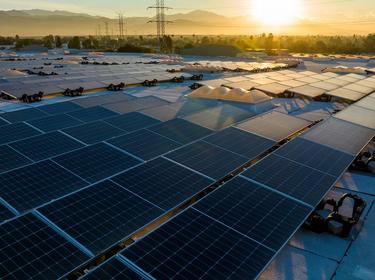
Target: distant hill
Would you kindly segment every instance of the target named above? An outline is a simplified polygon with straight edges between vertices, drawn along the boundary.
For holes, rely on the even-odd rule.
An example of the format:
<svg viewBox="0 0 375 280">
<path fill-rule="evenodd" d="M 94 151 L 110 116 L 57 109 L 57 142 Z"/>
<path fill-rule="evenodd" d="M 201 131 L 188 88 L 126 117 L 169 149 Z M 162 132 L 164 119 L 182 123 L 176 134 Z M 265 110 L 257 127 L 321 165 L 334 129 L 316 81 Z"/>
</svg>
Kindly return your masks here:
<svg viewBox="0 0 375 280">
<path fill-rule="evenodd" d="M 57 10 L 51 11 L 35 9 L 36 10 L 22 10 L 0 11 L 0 35 L 3 36 L 42 36 L 50 34 L 59 35 L 95 35 L 100 24 L 102 34 L 104 34 L 104 24 L 108 21 L 110 34 L 117 34 L 118 26 L 117 19 L 113 19 L 85 14 Z M 167 26 L 167 30 L 168 34 L 203 35 L 209 35 L 258 34 L 264 32 L 271 32 L 275 30 L 266 30 L 247 17 L 227 17 L 206 11 L 198 10 L 187 13 L 172 14 L 167 16 L 167 20 L 175 22 Z M 373 31 L 373 21 L 365 22 L 363 24 L 345 25 L 341 24 L 331 25 L 327 25 L 322 23 L 309 21 L 301 21 L 293 26 L 281 29 L 284 35 L 312 35 L 316 34 L 331 35 L 341 34 L 345 35 L 360 34 L 366 34 Z M 146 35 L 155 33 L 155 28 L 154 24 L 148 24 L 150 18 L 144 17 L 131 17 L 127 19 L 127 31 L 129 35 Z"/>
</svg>

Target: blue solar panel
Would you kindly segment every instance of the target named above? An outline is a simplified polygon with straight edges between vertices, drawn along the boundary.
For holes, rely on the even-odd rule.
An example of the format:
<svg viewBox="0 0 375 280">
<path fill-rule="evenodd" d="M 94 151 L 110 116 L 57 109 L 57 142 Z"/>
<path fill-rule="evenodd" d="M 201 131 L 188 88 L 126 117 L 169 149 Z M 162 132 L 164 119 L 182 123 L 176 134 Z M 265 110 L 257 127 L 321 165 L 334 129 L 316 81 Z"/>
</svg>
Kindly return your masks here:
<svg viewBox="0 0 375 280">
<path fill-rule="evenodd" d="M 164 136 L 182 144 L 187 144 L 194 141 L 204 137 L 212 133 L 212 131 L 210 130 L 181 119 L 176 119 L 154 126 L 147 129 Z"/>
<path fill-rule="evenodd" d="M 0 279 L 56 279 L 64 275 L 83 263 L 88 260 L 87 256 L 73 245 L 44 223 L 31 214 L 28 214 L 8 222 L 0 226 L 0 259 Z"/>
<path fill-rule="evenodd" d="M 15 123 L 17 124 L 12 124 L 0 127 L 0 144 L 3 144 L 16 141 L 23 139 L 41 134 L 40 132 L 26 124 L 22 123 Z"/>
<path fill-rule="evenodd" d="M 123 263 L 116 258 L 113 258 L 98 267 L 80 279 L 83 280 L 144 280 L 146 279 L 139 275 L 135 272 L 130 269 Z"/>
<path fill-rule="evenodd" d="M 23 211 L 31 209 L 64 195 L 82 188 L 88 184 L 51 161 L 47 160 L 36 164 L 20 168 L 0 175 L 0 196 L 4 199 L 11 205 L 19 211 Z"/>
<path fill-rule="evenodd" d="M 29 109 L 27 109 L 16 111 L 5 113 L 1 115 L 2 118 L 12 123 L 20 122 L 34 119 L 41 118 L 45 116 L 47 116 L 47 114 L 37 109 L 33 108 Z"/>
<path fill-rule="evenodd" d="M 333 176 L 340 176 L 349 166 L 354 160 L 355 156 L 315 143 L 301 138 L 297 138 L 280 149 L 276 151 L 276 154 L 297 162 L 319 170 L 325 173 L 327 173 Z"/>
<path fill-rule="evenodd" d="M 38 161 L 46 159 L 78 149 L 83 147 L 84 145 L 77 141 L 65 135 L 60 132 L 53 132 L 37 136 L 9 144 L 13 148 L 26 156 L 34 161 Z"/>
<path fill-rule="evenodd" d="M 0 146 L 0 173 L 2 173 L 28 164 L 32 162 L 31 161 L 8 146 L 4 145 L 5 146 Z"/>
<path fill-rule="evenodd" d="M 111 176 L 126 170 L 139 164 L 141 162 L 135 158 L 105 144 L 101 143 L 92 146 L 86 147 L 76 151 L 58 157 L 53 160 L 59 164 L 88 181 L 93 183 Z"/>
<path fill-rule="evenodd" d="M 38 107 L 38 109 L 48 114 L 53 115 L 61 114 L 79 110 L 84 108 L 72 102 L 61 102 L 63 103 L 58 103 L 54 104 L 46 105 Z"/>
<path fill-rule="evenodd" d="M 104 120 L 109 123 L 111 123 L 110 124 L 128 132 L 136 131 L 137 130 L 151 126 L 161 123 L 160 121 L 145 115 L 137 112 L 132 112 L 134 113 L 130 113 Z"/>
<path fill-rule="evenodd" d="M 47 205 L 39 209 L 42 214 L 83 245 L 94 253 L 98 253 L 103 251 L 125 238 L 149 223 L 159 216 L 163 214 L 163 211 L 144 200 L 134 195 L 123 188 L 109 181 L 105 181 L 97 185 L 90 187 Z"/>
<path fill-rule="evenodd" d="M 193 209 L 189 209 L 145 237 L 125 250 L 121 254 L 156 279 L 231 279 L 235 280 L 244 279 L 254 279 L 259 275 L 275 253 L 234 230 Z"/>
<path fill-rule="evenodd" d="M 55 131 L 58 130 L 70 127 L 77 126 L 84 123 L 70 116 L 65 114 L 60 114 L 62 115 L 57 115 L 43 118 L 34 120 L 28 121 L 28 123 L 37 128 L 45 132 Z"/>
<path fill-rule="evenodd" d="M 301 225 L 312 210 L 312 207 L 308 207 L 293 200 L 259 186 L 243 178 L 237 177 L 226 184 L 196 204 L 194 208 L 200 211 L 257 241 L 277 251 L 283 246 L 286 242 Z"/>
<path fill-rule="evenodd" d="M 10 124 L 8 122 L 0 118 L 0 127 L 5 125 Z M 1 118 L 1 113 L 0 116 Z"/>
<path fill-rule="evenodd" d="M 235 128 L 229 128 L 225 130 L 217 133 L 203 140 L 209 143 L 231 151 L 238 154 L 245 156 L 250 159 L 255 158 L 269 149 L 274 146 L 276 142 L 270 140 Z"/>
<path fill-rule="evenodd" d="M 96 122 L 85 124 L 75 127 L 69 128 L 64 130 L 64 132 L 81 141 L 87 144 L 93 144 L 125 134 L 126 132 L 115 127 L 102 121 L 96 121 Z"/>
<path fill-rule="evenodd" d="M 3 205 L 2 205 L 0 201 L 0 224 L 4 222 L 6 220 L 10 219 L 14 217 L 14 214 L 8 209 Z"/>
<path fill-rule="evenodd" d="M 290 195 L 313 206 L 317 205 L 323 197 L 335 182 L 337 178 L 294 162 L 276 155 L 270 155 L 243 173 L 243 175 L 254 180 L 286 194 Z"/>
<path fill-rule="evenodd" d="M 116 176 L 112 180 L 127 189 L 149 201 L 163 209 L 168 210 L 177 206 L 197 193 L 203 190 L 213 183 L 213 181 L 207 178 L 163 158 L 159 158 Z"/>
<path fill-rule="evenodd" d="M 87 122 L 92 122 L 94 121 L 112 117 L 117 115 L 119 114 L 112 111 L 99 106 L 95 107 L 94 107 L 68 113 L 71 116 L 82 121 Z"/>
<path fill-rule="evenodd" d="M 247 162 L 248 159 L 239 155 L 202 141 L 187 146 L 166 155 L 166 157 L 208 176 L 218 180 L 223 178 Z"/>
<path fill-rule="evenodd" d="M 178 143 L 165 137 L 144 129 L 107 141 L 111 144 L 132 154 L 144 160 L 149 160 L 164 154 L 178 148 L 182 145 Z"/>
</svg>

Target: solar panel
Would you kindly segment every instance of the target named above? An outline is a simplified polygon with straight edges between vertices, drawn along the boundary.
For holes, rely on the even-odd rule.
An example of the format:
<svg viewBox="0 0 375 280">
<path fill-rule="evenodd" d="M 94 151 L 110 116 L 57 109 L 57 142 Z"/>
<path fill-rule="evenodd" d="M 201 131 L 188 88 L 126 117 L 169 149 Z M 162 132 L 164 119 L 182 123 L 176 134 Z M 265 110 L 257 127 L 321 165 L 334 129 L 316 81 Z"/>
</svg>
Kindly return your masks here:
<svg viewBox="0 0 375 280">
<path fill-rule="evenodd" d="M 231 279 L 235 280 L 242 279 L 254 279 L 258 276 L 275 253 L 234 230 L 193 209 L 189 209 L 125 250 L 121 254 L 156 279 Z"/>
<path fill-rule="evenodd" d="M 69 113 L 67 113 L 71 116 L 84 122 L 91 122 L 111 117 L 118 115 L 117 113 L 102 107 L 93 107 L 85 109 L 84 109 L 77 111 Z"/>
<path fill-rule="evenodd" d="M 369 97 L 367 97 L 363 99 L 356 103 L 356 106 L 358 106 L 371 110 L 375 111 L 375 98 Z"/>
<path fill-rule="evenodd" d="M 360 107 L 354 105 L 349 107 L 335 115 L 335 119 L 336 118 L 348 121 L 357 124 L 373 129 L 375 129 L 375 111 L 370 110 Z M 1 132 L 1 127 L 0 130 Z"/>
<path fill-rule="evenodd" d="M 244 176 L 267 186 L 281 192 L 292 196 L 313 206 L 317 205 L 323 197 L 335 182 L 338 178 L 310 168 L 276 155 L 272 154 L 261 161 L 243 173 Z"/>
<path fill-rule="evenodd" d="M 271 111 L 271 112 L 258 116 L 257 117 L 241 123 L 235 126 L 241 129 L 264 137 L 278 142 L 301 130 L 311 124 L 310 122 L 290 115 L 285 114 L 275 111 Z"/>
<path fill-rule="evenodd" d="M 0 173 L 2 173 L 31 163 L 31 161 L 19 153 L 8 146 L 4 145 L 0 147 Z"/>
<path fill-rule="evenodd" d="M 120 261 L 116 258 L 111 258 L 111 259 L 90 272 L 81 278 L 81 280 L 147 280 L 135 272 L 128 268 L 124 263 Z"/>
<path fill-rule="evenodd" d="M 66 274 L 89 259 L 85 254 L 32 214 L 28 214 L 8 222 L 0 226 L 0 255 L 5 257 L 0 258 L 0 279 L 56 279 Z"/>
<path fill-rule="evenodd" d="M 54 159 L 57 163 L 86 180 L 93 183 L 111 176 L 137 165 L 141 162 L 135 158 L 124 153 L 103 143 L 100 143 L 95 145 L 83 148 L 79 150 L 58 157 Z"/>
<path fill-rule="evenodd" d="M 334 84 L 340 86 L 344 86 L 351 83 L 351 82 L 344 80 L 336 78 L 332 78 L 334 79 L 325 80 L 328 82 L 332 84 Z"/>
<path fill-rule="evenodd" d="M 134 131 L 154 125 L 161 123 L 160 121 L 153 118 L 137 112 L 132 112 L 134 113 L 123 114 L 125 115 L 118 116 L 104 120 L 108 123 L 125 131 L 130 132 Z"/>
<path fill-rule="evenodd" d="M 226 83 L 225 86 L 232 88 L 241 88 L 246 90 L 250 90 L 260 84 L 253 82 L 255 81 L 249 80 L 245 80 L 245 81 L 229 83 Z"/>
<path fill-rule="evenodd" d="M 369 94 L 373 92 L 374 90 L 375 89 L 371 88 L 360 85 L 353 83 L 354 84 L 350 84 L 343 87 L 345 89 L 351 90 L 365 94 Z"/>
<path fill-rule="evenodd" d="M 101 183 L 85 189 L 40 208 L 39 211 L 51 221 L 91 251 L 96 254 L 105 250 L 145 226 L 163 213 L 163 211 L 137 196 L 110 181 L 105 181 Z"/>
<path fill-rule="evenodd" d="M 256 89 L 264 92 L 269 94 L 276 95 L 280 95 L 282 94 L 291 87 L 277 83 L 269 83 L 271 84 L 267 84 L 254 87 Z"/>
<path fill-rule="evenodd" d="M 290 238 L 301 225 L 312 210 L 312 208 L 302 204 L 275 192 L 259 186 L 252 182 L 240 177 L 236 177 L 193 206 L 194 208 L 217 220 L 266 246 L 278 251 Z"/>
<path fill-rule="evenodd" d="M 324 94 L 327 91 L 325 90 L 308 85 L 306 85 L 304 86 L 297 87 L 295 88 L 289 89 L 290 92 L 301 95 L 307 97 L 311 98 L 315 98 L 320 96 Z"/>
<path fill-rule="evenodd" d="M 49 105 L 39 106 L 38 109 L 48 114 L 53 115 L 61 114 L 79 110 L 83 108 L 82 107 L 72 102 L 60 102 L 62 103 L 51 104 Z"/>
<path fill-rule="evenodd" d="M 23 139 L 41 134 L 40 132 L 35 129 L 24 123 L 17 123 L 13 124 L 7 125 L 0 127 L 0 144 L 3 144 Z"/>
<path fill-rule="evenodd" d="M 0 122 L 0 127 L 6 125 L 10 124 L 6 121 L 0 118 Z M 0 117 L 1 117 L 2 114 L 0 114 Z"/>
<path fill-rule="evenodd" d="M 94 144 L 106 140 L 119 136 L 126 133 L 126 132 L 115 127 L 102 121 L 97 121 L 95 122 L 89 123 L 74 127 L 63 130 L 63 132 L 87 144 Z"/>
<path fill-rule="evenodd" d="M 364 148 L 375 135 L 375 131 L 367 128 L 334 118 L 330 118 L 329 120 L 325 122 L 321 125 L 309 131 L 303 135 L 303 138 L 321 144 L 325 145 L 332 148 L 337 149 L 355 156 Z"/>
<path fill-rule="evenodd" d="M 290 87 L 297 87 L 306 85 L 306 83 L 304 82 L 299 81 L 295 80 L 288 80 L 280 82 L 280 84 Z"/>
<path fill-rule="evenodd" d="M 159 158 L 145 164 L 116 176 L 112 180 L 127 189 L 165 210 L 169 210 L 177 206 L 209 186 L 213 181 L 192 171 L 163 158 Z"/>
<path fill-rule="evenodd" d="M 282 156 L 291 160 L 310 167 L 321 171 L 336 177 L 340 176 L 349 166 L 354 160 L 355 156 L 333 149 L 323 145 L 300 138 L 295 139 L 275 152 L 277 155 Z"/>
<path fill-rule="evenodd" d="M 78 105 L 86 108 L 93 107 L 106 104 L 121 102 L 133 100 L 135 98 L 134 97 L 122 93 L 118 93 L 116 94 L 106 94 L 98 96 L 82 98 L 74 101 L 74 103 Z"/>
<path fill-rule="evenodd" d="M 204 137 L 212 133 L 212 131 L 208 129 L 198 125 L 192 123 L 182 119 L 175 119 L 149 128 L 148 129 L 161 135 L 171 139 L 182 144 L 186 144 Z"/>
<path fill-rule="evenodd" d="M 59 114 L 61 115 L 57 115 L 29 121 L 26 122 L 37 128 L 45 132 L 49 132 L 75 126 L 82 124 L 82 122 L 66 114 Z"/>
<path fill-rule="evenodd" d="M 115 112 L 122 114 L 124 114 L 141 110 L 154 107 L 165 105 L 169 104 L 169 102 L 163 100 L 152 96 L 148 96 L 148 97 L 137 98 L 137 99 L 125 102 L 121 102 L 104 105 L 104 107 Z"/>
<path fill-rule="evenodd" d="M 8 209 L 3 205 L 0 202 L 0 224 L 9 219 L 13 218 L 14 216 L 14 214 Z"/>
<path fill-rule="evenodd" d="M 354 91 L 348 89 L 342 88 L 338 88 L 338 89 L 331 91 L 327 92 L 326 94 L 330 96 L 346 99 L 352 101 L 356 101 L 360 99 L 365 96 L 365 94 Z"/>
<path fill-rule="evenodd" d="M 170 139 L 160 135 L 144 129 L 122 136 L 118 137 L 107 142 L 112 145 L 124 150 L 144 160 L 149 160 L 153 158 L 157 157 L 178 148 L 182 145 Z"/>
<path fill-rule="evenodd" d="M 166 157 L 186 166 L 210 177 L 218 180 L 228 175 L 235 170 L 240 167 L 248 161 L 247 158 L 223 149 L 205 142 L 200 141 L 175 151 L 166 155 Z"/>
<path fill-rule="evenodd" d="M 219 132 L 204 139 L 204 141 L 217 146 L 246 157 L 252 159 L 256 157 L 264 152 L 269 149 L 276 144 L 275 142 L 265 138 L 232 127 L 225 130 L 221 132 Z"/>
<path fill-rule="evenodd" d="M 31 109 L 25 109 L 6 113 L 2 114 L 1 115 L 2 118 L 12 123 L 20 122 L 34 119 L 41 118 L 47 116 L 47 114 L 39 110 L 34 108 L 29 108 Z"/>
<path fill-rule="evenodd" d="M 304 77 L 296 79 L 297 81 L 309 84 L 311 83 L 315 83 L 320 81 L 319 79 L 315 79 L 308 76 L 306 77 Z"/>
<path fill-rule="evenodd" d="M 229 82 L 223 79 L 214 79 L 216 80 L 212 80 L 200 81 L 199 84 L 204 85 L 215 87 L 219 87 L 223 85 L 228 83 Z"/>
<path fill-rule="evenodd" d="M 338 88 L 341 86 L 331 83 L 330 83 L 327 81 L 321 81 L 319 82 L 318 82 L 310 84 L 310 85 L 314 87 L 319 88 L 326 90 L 333 90 Z"/>
</svg>

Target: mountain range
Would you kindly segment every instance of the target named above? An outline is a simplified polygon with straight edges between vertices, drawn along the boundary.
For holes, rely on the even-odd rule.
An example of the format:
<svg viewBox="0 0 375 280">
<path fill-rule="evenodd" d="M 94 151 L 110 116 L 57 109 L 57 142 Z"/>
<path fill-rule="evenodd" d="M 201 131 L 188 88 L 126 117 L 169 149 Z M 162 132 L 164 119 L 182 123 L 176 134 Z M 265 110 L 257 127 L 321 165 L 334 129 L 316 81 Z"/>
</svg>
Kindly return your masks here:
<svg viewBox="0 0 375 280">
<path fill-rule="evenodd" d="M 238 35 L 259 34 L 265 32 L 269 32 L 280 33 L 286 35 L 314 35 L 318 34 L 327 35 L 338 35 L 367 34 L 373 31 L 374 22 L 370 21 L 354 24 L 326 24 L 317 21 L 301 20 L 291 26 L 281 28 L 277 30 L 262 27 L 256 22 L 249 17 L 228 17 L 210 12 L 201 10 L 197 10 L 187 13 L 181 13 L 168 15 L 166 19 L 173 22 L 167 26 L 167 34 L 184 35 Z M 51 11 L 35 9 L 33 10 L 20 10 L 0 11 L 0 36 L 42 36 L 50 34 L 66 36 L 73 35 L 94 35 L 100 33 L 105 34 L 105 24 L 108 23 L 109 34 L 118 34 L 118 23 L 117 19 L 113 19 L 81 13 L 75 13 L 64 11 Z M 126 19 L 126 26 L 127 34 L 132 35 L 142 35 L 155 34 L 155 28 L 154 24 L 148 23 L 153 18 L 141 17 L 130 17 Z"/>
</svg>

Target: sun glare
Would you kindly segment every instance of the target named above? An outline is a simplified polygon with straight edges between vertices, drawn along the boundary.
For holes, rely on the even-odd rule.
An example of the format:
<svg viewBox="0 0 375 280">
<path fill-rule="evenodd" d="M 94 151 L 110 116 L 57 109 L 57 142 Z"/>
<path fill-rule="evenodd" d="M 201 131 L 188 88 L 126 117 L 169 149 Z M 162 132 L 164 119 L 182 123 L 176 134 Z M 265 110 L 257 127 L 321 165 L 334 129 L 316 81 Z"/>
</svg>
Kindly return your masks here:
<svg viewBox="0 0 375 280">
<path fill-rule="evenodd" d="M 271 26 L 276 26 L 287 25 L 295 22 L 297 18 L 301 15 L 302 9 L 302 0 L 251 0 L 251 9 L 252 15 L 256 20 L 264 25 Z"/>
</svg>

